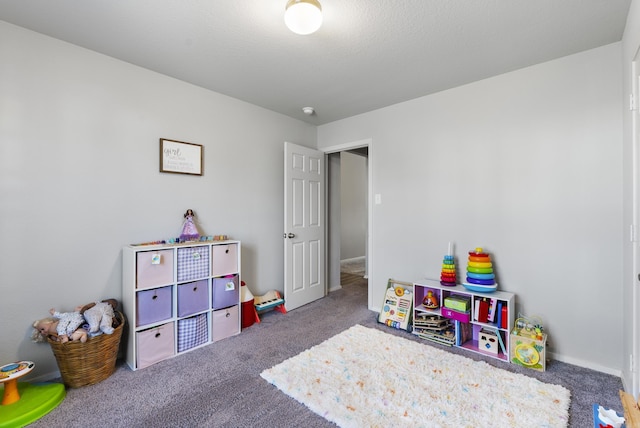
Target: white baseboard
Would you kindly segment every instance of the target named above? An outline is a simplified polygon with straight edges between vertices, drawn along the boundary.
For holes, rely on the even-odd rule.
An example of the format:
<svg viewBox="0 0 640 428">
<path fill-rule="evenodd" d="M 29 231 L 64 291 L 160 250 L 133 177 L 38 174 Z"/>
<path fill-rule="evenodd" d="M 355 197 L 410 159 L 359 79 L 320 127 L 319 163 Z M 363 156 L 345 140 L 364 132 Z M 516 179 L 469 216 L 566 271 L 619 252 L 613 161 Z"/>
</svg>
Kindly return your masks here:
<svg viewBox="0 0 640 428">
<path fill-rule="evenodd" d="M 548 358 L 577 366 L 593 370 L 618 377 L 622 378 L 622 374 L 621 370 L 615 369 L 590 362 L 583 360 L 565 356 L 554 353 L 548 352 Z M 369 309 L 375 312 L 380 313 L 381 309 L 380 307 L 370 307 Z M 623 385 L 626 391 L 627 386 L 623 381 Z"/>
<path fill-rule="evenodd" d="M 30 376 L 29 381 L 30 382 L 36 383 L 41 382 L 47 382 L 61 378 L 61 374 L 58 370 L 53 372 L 45 373 L 32 378 Z"/>
<path fill-rule="evenodd" d="M 622 373 L 620 369 L 615 369 L 597 364 L 587 361 L 549 352 L 548 354 L 550 359 L 559 361 L 574 365 L 585 368 L 591 369 L 600 372 L 618 377 L 622 377 Z"/>
</svg>

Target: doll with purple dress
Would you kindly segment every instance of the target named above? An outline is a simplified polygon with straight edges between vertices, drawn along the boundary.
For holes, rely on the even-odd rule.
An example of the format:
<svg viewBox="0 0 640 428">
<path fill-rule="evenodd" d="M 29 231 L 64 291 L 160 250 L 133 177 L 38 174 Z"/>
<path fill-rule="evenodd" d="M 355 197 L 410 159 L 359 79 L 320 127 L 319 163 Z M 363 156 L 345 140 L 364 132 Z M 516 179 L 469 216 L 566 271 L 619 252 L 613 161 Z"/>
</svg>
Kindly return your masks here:
<svg viewBox="0 0 640 428">
<path fill-rule="evenodd" d="M 195 215 L 193 210 L 189 209 L 185 212 L 184 217 L 185 219 L 182 227 L 182 231 L 180 237 L 180 241 L 191 241 L 198 240 L 200 236 L 195 223 Z"/>
</svg>

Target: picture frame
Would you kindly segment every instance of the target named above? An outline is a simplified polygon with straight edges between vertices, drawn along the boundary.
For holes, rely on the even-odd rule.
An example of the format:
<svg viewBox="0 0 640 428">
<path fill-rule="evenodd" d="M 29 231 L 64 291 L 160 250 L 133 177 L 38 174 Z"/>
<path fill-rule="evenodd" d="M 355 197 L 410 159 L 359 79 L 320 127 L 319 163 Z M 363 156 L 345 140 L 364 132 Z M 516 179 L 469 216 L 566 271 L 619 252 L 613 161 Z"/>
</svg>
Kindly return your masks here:
<svg viewBox="0 0 640 428">
<path fill-rule="evenodd" d="M 159 146 L 160 162 L 160 172 L 171 173 L 195 175 L 203 176 L 203 145 L 161 138 Z"/>
</svg>

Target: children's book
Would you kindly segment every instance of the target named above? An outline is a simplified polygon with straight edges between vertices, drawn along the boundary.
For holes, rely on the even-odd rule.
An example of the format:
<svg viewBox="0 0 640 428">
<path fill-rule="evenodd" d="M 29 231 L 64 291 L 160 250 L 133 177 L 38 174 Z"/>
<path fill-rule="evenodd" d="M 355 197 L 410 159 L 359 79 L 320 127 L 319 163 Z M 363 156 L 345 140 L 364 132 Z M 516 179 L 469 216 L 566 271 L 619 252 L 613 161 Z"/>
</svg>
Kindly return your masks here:
<svg viewBox="0 0 640 428">
<path fill-rule="evenodd" d="M 496 321 L 495 318 L 496 312 L 497 300 L 492 298 L 489 303 L 488 322 L 492 323 Z"/>
</svg>

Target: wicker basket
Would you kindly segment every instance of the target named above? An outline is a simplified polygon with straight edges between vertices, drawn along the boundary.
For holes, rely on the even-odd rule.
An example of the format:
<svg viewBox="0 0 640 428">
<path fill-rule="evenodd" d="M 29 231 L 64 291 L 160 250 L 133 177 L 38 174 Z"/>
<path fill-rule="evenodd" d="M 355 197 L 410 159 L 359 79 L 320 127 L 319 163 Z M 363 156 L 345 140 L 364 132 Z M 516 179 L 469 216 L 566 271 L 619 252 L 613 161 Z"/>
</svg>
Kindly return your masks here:
<svg viewBox="0 0 640 428">
<path fill-rule="evenodd" d="M 121 312 L 116 312 L 116 316 L 120 322 L 111 335 L 103 334 L 90 338 L 84 343 L 77 341 L 71 341 L 64 343 L 48 340 L 57 361 L 58 366 L 65 385 L 72 388 L 76 388 L 98 383 L 109 377 L 114 371 L 124 324 L 124 317 Z"/>
</svg>

